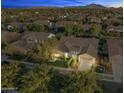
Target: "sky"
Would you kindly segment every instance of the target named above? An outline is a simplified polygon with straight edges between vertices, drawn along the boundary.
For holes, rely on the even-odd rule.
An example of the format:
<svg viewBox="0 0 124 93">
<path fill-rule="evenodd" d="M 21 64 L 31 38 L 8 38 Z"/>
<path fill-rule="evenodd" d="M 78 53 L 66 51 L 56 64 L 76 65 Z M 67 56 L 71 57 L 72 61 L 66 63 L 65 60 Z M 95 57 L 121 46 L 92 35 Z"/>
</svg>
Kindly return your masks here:
<svg viewBox="0 0 124 93">
<path fill-rule="evenodd" d="M 55 6 L 59 7 L 70 6 L 84 6 L 90 4 L 100 4 L 105 6 L 114 7 L 120 7 L 120 6 L 122 7 L 123 0 L 1 0 L 1 6 L 4 8 L 14 8 L 25 7 L 29 7 L 44 6 Z"/>
</svg>

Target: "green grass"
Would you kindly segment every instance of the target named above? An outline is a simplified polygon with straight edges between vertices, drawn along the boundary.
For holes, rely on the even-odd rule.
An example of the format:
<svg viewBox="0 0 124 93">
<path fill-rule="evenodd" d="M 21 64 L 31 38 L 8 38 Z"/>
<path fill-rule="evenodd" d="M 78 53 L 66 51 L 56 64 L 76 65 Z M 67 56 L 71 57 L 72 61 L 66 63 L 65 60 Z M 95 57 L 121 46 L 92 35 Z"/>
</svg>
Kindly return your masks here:
<svg viewBox="0 0 124 93">
<path fill-rule="evenodd" d="M 72 58 L 68 58 L 62 57 L 60 58 L 51 64 L 54 66 L 59 67 L 63 67 L 67 68 L 71 67 L 71 68 L 75 67 L 77 62 L 75 61 L 78 59 Z"/>
<path fill-rule="evenodd" d="M 59 61 L 61 60 L 54 62 L 53 65 L 59 67 L 68 67 L 67 62 L 65 61 L 61 61 L 63 60 Z"/>
</svg>

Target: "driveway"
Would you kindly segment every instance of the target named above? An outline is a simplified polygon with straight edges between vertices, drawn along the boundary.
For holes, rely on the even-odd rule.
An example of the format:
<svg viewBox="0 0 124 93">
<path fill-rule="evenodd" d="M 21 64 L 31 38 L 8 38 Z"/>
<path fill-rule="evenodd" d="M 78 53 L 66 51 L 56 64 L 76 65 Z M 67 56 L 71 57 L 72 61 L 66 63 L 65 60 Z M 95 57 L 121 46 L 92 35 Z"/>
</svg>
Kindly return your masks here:
<svg viewBox="0 0 124 93">
<path fill-rule="evenodd" d="M 79 71 L 83 71 L 87 70 L 91 68 L 92 64 L 88 62 L 82 61 L 82 63 L 81 61 L 78 69 Z"/>
<path fill-rule="evenodd" d="M 112 67 L 114 78 L 114 80 L 119 82 L 123 82 L 123 64 L 121 63 L 112 63 Z"/>
<path fill-rule="evenodd" d="M 79 65 L 78 70 L 80 71 L 84 71 L 90 69 L 91 69 L 91 68 L 94 63 L 94 58 L 90 57 L 85 56 L 87 57 L 84 56 L 82 57 L 80 57 Z"/>
</svg>

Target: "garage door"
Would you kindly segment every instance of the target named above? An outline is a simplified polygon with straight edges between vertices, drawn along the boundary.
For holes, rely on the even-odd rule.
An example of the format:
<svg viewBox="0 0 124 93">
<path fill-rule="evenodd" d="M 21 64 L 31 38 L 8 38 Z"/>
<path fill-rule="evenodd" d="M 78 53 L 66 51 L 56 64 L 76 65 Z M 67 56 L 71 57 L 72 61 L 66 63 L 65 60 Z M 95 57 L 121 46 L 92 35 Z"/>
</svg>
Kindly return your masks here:
<svg viewBox="0 0 124 93">
<path fill-rule="evenodd" d="M 93 58 L 92 60 L 90 59 L 91 60 L 87 59 L 82 59 L 81 58 L 80 63 L 78 70 L 82 71 L 90 69 L 92 65 L 93 61 Z"/>
</svg>

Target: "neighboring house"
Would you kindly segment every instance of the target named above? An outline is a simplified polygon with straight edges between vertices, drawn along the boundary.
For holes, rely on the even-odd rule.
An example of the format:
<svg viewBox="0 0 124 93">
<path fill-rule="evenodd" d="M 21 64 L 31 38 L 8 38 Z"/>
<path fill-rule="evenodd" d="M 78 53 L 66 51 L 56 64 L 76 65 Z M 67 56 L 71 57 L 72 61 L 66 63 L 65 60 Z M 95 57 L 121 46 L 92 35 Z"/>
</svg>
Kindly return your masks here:
<svg viewBox="0 0 124 93">
<path fill-rule="evenodd" d="M 105 20 L 109 19 L 108 18 L 107 16 L 104 16 L 100 19 Z"/>
<path fill-rule="evenodd" d="M 109 60 L 112 64 L 112 68 L 115 82 L 116 81 L 121 82 L 123 81 L 123 41 L 121 40 L 113 39 L 109 39 L 108 41 L 107 39 L 108 47 L 109 56 Z"/>
<path fill-rule="evenodd" d="M 37 12 L 36 10 L 35 14 L 39 14 L 38 10 Z"/>
<path fill-rule="evenodd" d="M 82 27 L 84 31 L 89 31 L 92 27 L 92 25 L 90 24 L 83 24 Z"/>
<path fill-rule="evenodd" d="M 63 26 L 64 27 L 68 24 L 73 24 L 73 22 L 71 21 L 58 21 L 57 24 L 59 26 Z"/>
<path fill-rule="evenodd" d="M 1 34 L 1 41 L 4 42 L 8 43 L 13 42 L 21 38 L 19 37 L 21 36 L 20 33 L 14 32 L 2 31 Z"/>
<path fill-rule="evenodd" d="M 60 51 L 67 57 L 79 56 L 78 57 L 78 61 L 79 65 L 78 70 L 82 71 L 83 70 L 89 69 L 91 68 L 93 64 L 95 64 L 97 56 L 97 50 L 98 40 L 93 38 L 84 38 L 68 37 L 62 37 L 60 41 Z"/>
<path fill-rule="evenodd" d="M 96 17 L 91 16 L 91 22 L 95 23 L 99 23 L 97 24 L 101 23 L 101 19 Z"/>
<path fill-rule="evenodd" d="M 35 49 L 36 49 L 37 44 L 40 44 L 44 42 L 44 40 L 47 40 L 49 38 L 55 37 L 55 35 L 50 33 L 40 32 L 26 32 L 28 33 L 23 33 L 22 36 L 23 37 L 19 40 L 13 43 L 13 46 L 15 46 L 15 49 L 23 51 L 23 53 L 28 52 L 26 51 L 31 51 Z"/>
<path fill-rule="evenodd" d="M 8 25 L 7 28 L 8 31 L 11 31 L 14 27 L 12 25 Z"/>
<path fill-rule="evenodd" d="M 108 32 L 121 32 L 122 34 L 123 30 L 123 26 L 108 26 L 107 31 Z"/>
<path fill-rule="evenodd" d="M 56 32 L 57 30 L 57 28 L 56 21 L 52 20 L 47 21 L 49 22 L 49 29 Z"/>
<path fill-rule="evenodd" d="M 88 31 L 95 25 L 97 25 L 97 26 L 101 32 L 102 30 L 102 26 L 99 24 L 92 24 L 94 25 L 89 24 L 84 24 L 80 27 L 85 31 L 86 31 L 85 35 L 86 33 L 86 35 L 90 33 L 87 33 L 87 31 Z"/>
</svg>

